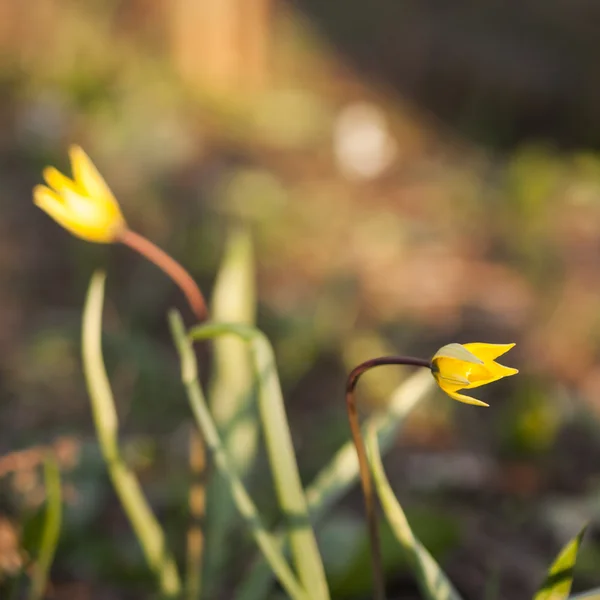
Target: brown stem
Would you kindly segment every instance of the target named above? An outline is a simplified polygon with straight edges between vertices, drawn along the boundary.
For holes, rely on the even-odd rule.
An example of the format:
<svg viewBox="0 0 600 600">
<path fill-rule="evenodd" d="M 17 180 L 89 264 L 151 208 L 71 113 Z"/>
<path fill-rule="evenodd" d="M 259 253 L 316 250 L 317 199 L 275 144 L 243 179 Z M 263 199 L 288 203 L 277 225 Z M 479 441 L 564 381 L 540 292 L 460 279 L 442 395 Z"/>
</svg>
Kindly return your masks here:
<svg viewBox="0 0 600 600">
<path fill-rule="evenodd" d="M 187 537 L 187 574 L 186 591 L 188 600 L 197 600 L 201 597 L 202 585 L 202 569 L 205 541 L 203 531 L 204 519 L 206 511 L 206 494 L 204 478 L 206 471 L 205 447 L 200 433 L 196 427 L 192 427 L 189 440 L 189 460 L 192 473 L 192 481 L 190 487 L 188 500 L 191 520 Z"/>
<path fill-rule="evenodd" d="M 160 268 L 178 285 L 185 295 L 192 310 L 199 321 L 205 320 L 208 316 L 208 312 L 205 300 L 197 284 L 191 276 L 179 263 L 153 243 L 144 237 L 126 228 L 119 236 L 119 241 L 135 250 Z"/>
<path fill-rule="evenodd" d="M 361 430 L 354 391 L 361 375 L 374 367 L 386 365 L 403 365 L 432 368 L 430 361 L 418 358 L 399 356 L 386 356 L 365 361 L 353 369 L 348 376 L 346 384 L 346 404 L 351 431 L 358 458 L 360 479 L 363 493 L 370 541 L 374 586 L 374 600 L 385 600 L 386 596 L 385 589 L 385 581 L 378 524 L 375 506 L 375 496 L 373 490 L 373 484 L 368 462 L 366 450 Z"/>
</svg>

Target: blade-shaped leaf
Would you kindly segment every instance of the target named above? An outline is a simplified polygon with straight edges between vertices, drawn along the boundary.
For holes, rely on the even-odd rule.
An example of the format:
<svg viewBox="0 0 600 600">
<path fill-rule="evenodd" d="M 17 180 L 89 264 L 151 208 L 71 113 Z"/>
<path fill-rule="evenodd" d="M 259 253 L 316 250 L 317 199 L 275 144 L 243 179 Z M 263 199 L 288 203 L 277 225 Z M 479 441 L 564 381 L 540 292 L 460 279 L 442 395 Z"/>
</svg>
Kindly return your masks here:
<svg viewBox="0 0 600 600">
<path fill-rule="evenodd" d="M 367 446 L 376 489 L 388 521 L 397 539 L 404 549 L 417 579 L 422 594 L 428 600 L 461 600 L 460 596 L 433 557 L 414 535 L 403 510 L 394 494 L 384 471 L 375 428 L 370 428 L 367 432 Z"/>
<path fill-rule="evenodd" d="M 182 589 L 175 560 L 167 547 L 164 532 L 153 512 L 134 473 L 124 460 L 118 442 L 118 420 L 114 400 L 102 354 L 102 317 L 104 294 L 105 274 L 98 272 L 91 279 L 83 315 L 82 350 L 84 372 L 99 444 L 114 487 L 139 542 L 149 567 L 157 577 L 161 591 L 167 597 L 177 597 Z"/>
<path fill-rule="evenodd" d="M 30 600 L 41 600 L 44 596 L 49 573 L 53 560 L 60 533 L 62 517 L 62 495 L 59 466 L 53 458 L 47 458 L 44 468 L 47 503 L 39 553 L 33 569 L 31 586 L 29 596 Z"/>
<path fill-rule="evenodd" d="M 253 369 L 248 345 L 242 340 L 232 336 L 224 336 L 213 339 L 213 368 L 208 396 L 212 414 L 222 437 L 223 443 L 238 473 L 243 478 L 255 462 L 258 436 L 258 420 L 256 408 Z M 227 239 L 225 251 L 217 277 L 212 300 L 212 318 L 217 321 L 229 322 L 250 325 L 254 324 L 256 309 L 255 274 L 252 242 L 248 228 L 239 227 L 231 232 Z M 211 517 L 206 520 L 207 540 L 211 550 L 205 557 L 206 586 L 210 595 L 226 569 L 229 558 L 237 550 L 227 543 L 231 532 L 239 523 L 237 511 L 231 497 L 228 483 L 217 471 L 211 479 L 208 489 L 208 513 Z"/>
<path fill-rule="evenodd" d="M 535 595 L 533 600 L 566 600 L 569 596 L 572 584 L 574 570 L 579 550 L 587 525 L 572 539 L 565 545 L 549 569 L 545 581 Z"/>
<path fill-rule="evenodd" d="M 328 512 L 358 480 L 358 461 L 356 451 L 352 441 L 347 441 L 336 453 L 329 462 L 317 475 L 306 491 L 311 521 L 316 522 L 324 517 Z M 377 432 L 380 446 L 384 452 L 391 447 L 404 418 L 418 403 L 426 397 L 434 387 L 434 381 L 430 373 L 424 371 L 415 373 L 399 386 L 393 394 L 385 412 L 377 412 L 367 419 L 363 432 L 372 426 Z M 272 579 L 271 571 L 260 557 L 254 565 L 242 584 L 236 591 L 236 600 L 261 600 L 267 595 Z M 280 534 L 279 539 L 283 545 L 283 538 Z"/>
<path fill-rule="evenodd" d="M 292 554 L 301 583 L 314 600 L 328 600 L 329 594 L 324 569 L 311 522 L 309 518 L 307 501 L 301 482 L 287 418 L 273 351 L 268 339 L 259 331 L 251 327 L 235 324 L 208 323 L 191 329 L 190 337 L 196 340 L 207 339 L 223 335 L 235 335 L 247 341 L 251 350 L 258 387 L 257 391 L 260 417 L 263 428 L 267 452 L 280 508 L 285 515 Z"/>
<path fill-rule="evenodd" d="M 229 484 L 231 495 L 241 516 L 245 519 L 254 538 L 273 572 L 292 600 L 308 600 L 308 596 L 289 566 L 276 539 L 264 528 L 257 510 L 238 475 L 229 456 L 226 451 L 206 402 L 198 377 L 196 361 L 191 341 L 186 334 L 180 314 L 175 311 L 171 311 L 169 318 L 172 333 L 181 361 L 182 380 L 185 386 L 191 408 L 206 443 L 212 453 L 215 464 L 222 476 Z"/>
<path fill-rule="evenodd" d="M 248 345 L 242 340 L 234 336 L 219 336 L 213 340 L 214 354 L 214 371 L 210 388 L 210 405 L 216 423 L 220 430 L 225 432 L 223 439 L 233 459 L 242 473 L 247 469 L 254 457 L 257 433 L 257 420 L 253 416 L 253 370 Z M 255 319 L 256 305 L 254 264 L 251 240 L 248 231 L 239 228 L 230 235 L 215 285 L 212 306 L 212 321 L 253 325 Z"/>
<path fill-rule="evenodd" d="M 600 600 L 600 587 L 592 590 L 588 590 L 587 592 L 583 592 L 574 596 L 569 596 L 569 600 Z"/>
</svg>

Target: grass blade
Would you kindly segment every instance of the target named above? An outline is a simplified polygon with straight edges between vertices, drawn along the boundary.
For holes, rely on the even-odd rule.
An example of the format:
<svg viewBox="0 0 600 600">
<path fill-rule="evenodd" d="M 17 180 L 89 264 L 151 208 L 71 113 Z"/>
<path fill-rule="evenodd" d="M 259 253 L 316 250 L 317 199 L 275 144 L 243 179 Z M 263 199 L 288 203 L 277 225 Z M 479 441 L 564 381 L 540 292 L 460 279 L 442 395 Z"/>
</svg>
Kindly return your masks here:
<svg viewBox="0 0 600 600">
<path fill-rule="evenodd" d="M 213 371 L 208 395 L 211 411 L 227 452 L 237 473 L 243 478 L 253 465 L 256 455 L 258 433 L 253 370 L 248 343 L 232 336 L 222 336 L 213 340 Z M 247 228 L 239 227 L 230 234 L 215 285 L 211 312 L 214 320 L 251 325 L 255 322 L 256 304 L 254 261 L 251 237 Z M 206 587 L 212 592 L 220 573 L 224 572 L 232 550 L 227 541 L 232 530 L 237 524 L 237 511 L 231 499 L 228 482 L 216 472 L 211 480 L 208 490 L 208 504 L 207 537 L 212 551 L 205 556 Z"/>
<path fill-rule="evenodd" d="M 317 475 L 306 491 L 310 517 L 313 523 L 323 518 L 336 503 L 358 480 L 358 461 L 355 448 L 352 442 L 348 441 L 337 452 L 332 459 Z M 391 447 L 404 418 L 434 387 L 434 382 L 430 374 L 425 372 L 417 372 L 400 385 L 392 395 L 390 402 L 385 412 L 375 414 L 368 418 L 363 428 L 363 436 L 367 429 L 373 429 L 377 432 L 379 446 L 385 452 Z M 264 562 L 258 559 L 237 592 L 236 600 L 263 600 L 271 584 L 271 574 Z M 279 535 L 279 542 L 283 546 L 283 536 Z"/>
<path fill-rule="evenodd" d="M 583 592 L 574 596 L 569 596 L 569 600 L 600 600 L 600 587 L 592 590 L 588 590 L 587 592 Z"/>
<path fill-rule="evenodd" d="M 55 460 L 49 457 L 45 460 L 44 469 L 45 483 L 47 498 L 46 511 L 40 545 L 39 555 L 33 569 L 32 580 L 29 596 L 29 600 L 42 600 L 46 588 L 48 577 L 55 553 L 60 533 L 62 518 L 62 494 L 59 467 Z"/>
<path fill-rule="evenodd" d="M 83 350 L 83 366 L 95 424 L 100 447 L 116 492 L 140 544 L 149 567 L 157 577 L 162 595 L 173 598 L 180 594 L 181 584 L 175 561 L 167 548 L 164 533 L 153 513 L 134 474 L 124 461 L 118 445 L 118 420 L 112 392 L 103 361 L 101 339 L 105 275 L 101 273 L 95 273 L 91 280 L 84 310 L 82 342 Z"/>
<path fill-rule="evenodd" d="M 187 336 L 179 313 L 172 311 L 169 316 L 171 329 L 181 360 L 182 378 L 192 410 L 208 446 L 212 452 L 216 466 L 229 484 L 232 497 L 240 513 L 250 528 L 256 542 L 279 581 L 291 598 L 295 600 L 306 600 L 310 598 L 296 578 L 273 536 L 263 526 L 255 506 L 239 477 L 223 445 L 205 400 L 198 379 L 196 361 L 191 342 Z"/>
<path fill-rule="evenodd" d="M 578 552 L 587 526 L 584 526 L 579 533 L 564 546 L 555 560 L 549 568 L 545 581 L 535 595 L 533 600 L 566 600 L 569 596 L 572 584 L 573 574 Z"/>
<path fill-rule="evenodd" d="M 368 428 L 366 441 L 376 489 L 385 514 L 395 536 L 403 547 L 417 579 L 418 584 L 422 594 L 426 600 L 461 600 L 460 596 L 432 556 L 414 535 L 403 510 L 396 498 L 385 474 L 379 449 L 376 429 Z"/>
<path fill-rule="evenodd" d="M 288 532 L 292 554 L 301 583 L 313 600 L 328 600 L 329 594 L 323 565 L 312 526 L 308 514 L 308 506 L 300 478 L 272 348 L 266 337 L 259 331 L 251 327 L 232 324 L 209 323 L 195 327 L 190 334 L 193 339 L 205 339 L 223 335 L 236 335 L 249 342 L 258 383 L 259 410 L 264 432 L 267 451 L 280 507 L 288 521 Z"/>
</svg>

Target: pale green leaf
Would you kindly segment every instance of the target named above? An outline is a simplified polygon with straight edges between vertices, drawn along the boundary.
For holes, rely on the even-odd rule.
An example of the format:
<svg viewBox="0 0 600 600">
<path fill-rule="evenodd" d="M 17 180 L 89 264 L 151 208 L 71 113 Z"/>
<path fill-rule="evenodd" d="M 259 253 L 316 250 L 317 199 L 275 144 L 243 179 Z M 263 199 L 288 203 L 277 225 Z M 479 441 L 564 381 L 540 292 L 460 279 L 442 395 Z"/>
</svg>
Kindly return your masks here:
<svg viewBox="0 0 600 600">
<path fill-rule="evenodd" d="M 253 466 L 257 455 L 258 425 L 253 369 L 248 345 L 242 340 L 232 336 L 221 336 L 213 340 L 212 370 L 208 396 L 212 414 L 226 449 L 239 475 L 243 478 Z M 255 273 L 252 241 L 247 227 L 237 226 L 227 237 L 224 254 L 216 279 L 212 300 L 211 312 L 213 320 L 250 325 L 254 324 L 256 308 Z M 211 478 L 208 488 L 206 531 L 207 543 L 212 550 L 205 555 L 206 586 L 210 595 L 219 581 L 226 575 L 227 564 L 236 551 L 228 542 L 231 533 L 239 523 L 236 508 L 231 499 L 228 482 L 218 472 Z M 189 578 L 197 577 L 198 567 L 191 564 Z"/>
<path fill-rule="evenodd" d="M 358 460 L 354 444 L 349 440 L 340 448 L 307 488 L 306 492 L 311 520 L 315 523 L 322 519 L 331 509 L 358 480 Z M 429 372 L 421 371 L 411 376 L 395 390 L 385 411 L 375 413 L 367 419 L 363 432 L 372 427 L 377 431 L 380 448 L 385 451 L 392 447 L 394 440 L 405 417 L 413 408 L 429 394 L 434 387 L 434 380 Z M 266 595 L 272 580 L 271 572 L 265 563 L 259 558 L 243 582 L 236 591 L 236 600 L 262 600 Z M 279 535 L 279 542 L 283 546 L 283 536 Z M 342 391 L 339 402 L 343 401 Z"/>
<path fill-rule="evenodd" d="M 309 600 L 309 597 L 288 564 L 276 539 L 264 528 L 257 510 L 246 490 L 223 444 L 206 402 L 198 377 L 196 359 L 191 341 L 186 335 L 181 316 L 176 311 L 172 311 L 169 316 L 171 330 L 181 361 L 182 380 L 185 386 L 191 408 L 205 441 L 211 452 L 216 466 L 223 478 L 228 482 L 232 498 L 239 512 L 246 522 L 256 542 L 273 572 L 292 600 Z"/>
<path fill-rule="evenodd" d="M 149 566 L 157 578 L 163 595 L 170 598 L 177 597 L 182 589 L 175 560 L 167 547 L 165 535 L 149 504 L 135 475 L 123 458 L 118 441 L 118 419 L 111 389 L 102 354 L 102 317 L 104 294 L 105 274 L 98 272 L 91 279 L 83 315 L 82 350 L 84 372 L 99 444 L 110 476 L 116 492 L 127 515 Z"/>
<path fill-rule="evenodd" d="M 367 432 L 367 446 L 376 489 L 386 517 L 394 534 L 404 549 L 408 560 L 411 566 L 422 594 L 426 600 L 461 600 L 460 596 L 448 578 L 428 551 L 415 536 L 403 510 L 392 490 L 383 468 L 376 430 L 371 427 Z"/>
<path fill-rule="evenodd" d="M 566 600 L 570 593 L 577 556 L 586 528 L 584 526 L 579 533 L 565 545 L 549 569 L 546 578 L 544 582 L 535 595 L 533 600 Z"/>
<path fill-rule="evenodd" d="M 59 538 L 62 518 L 62 494 L 59 467 L 55 460 L 49 457 L 46 461 L 44 467 L 46 493 L 47 497 L 46 510 L 39 552 L 33 568 L 30 592 L 29 596 L 30 600 L 42 600 L 44 595 L 50 570 L 54 557 Z"/>
<path fill-rule="evenodd" d="M 329 594 L 323 564 L 309 517 L 307 501 L 301 482 L 287 418 L 273 351 L 268 339 L 259 331 L 251 327 L 235 324 L 210 323 L 195 327 L 189 334 L 195 340 L 207 339 L 223 335 L 235 335 L 248 342 L 251 350 L 258 387 L 257 393 L 260 417 L 263 428 L 266 447 L 279 505 L 286 520 L 292 554 L 301 583 L 314 600 L 328 600 Z"/>
</svg>

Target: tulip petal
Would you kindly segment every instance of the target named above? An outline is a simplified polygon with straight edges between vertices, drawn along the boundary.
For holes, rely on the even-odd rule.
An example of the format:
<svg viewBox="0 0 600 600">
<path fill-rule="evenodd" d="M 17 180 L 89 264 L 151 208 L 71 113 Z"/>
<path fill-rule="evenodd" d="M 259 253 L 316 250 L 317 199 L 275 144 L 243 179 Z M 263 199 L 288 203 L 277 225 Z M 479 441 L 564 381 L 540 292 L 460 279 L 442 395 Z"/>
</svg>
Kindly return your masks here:
<svg viewBox="0 0 600 600">
<path fill-rule="evenodd" d="M 81 238 L 91 241 L 102 243 L 108 243 L 114 241 L 114 235 L 116 227 L 120 222 L 114 216 L 111 211 L 106 211 L 106 206 L 76 192 L 69 190 L 64 190 L 63 197 L 66 205 L 69 210 L 69 214 L 72 221 L 71 231 Z"/>
<path fill-rule="evenodd" d="M 457 343 L 452 343 L 446 345 L 439 349 L 433 357 L 431 362 L 441 358 L 446 358 L 463 361 L 469 363 L 480 364 L 484 364 L 484 358 L 477 355 L 468 348 L 469 344 L 462 345 Z"/>
<path fill-rule="evenodd" d="M 516 343 L 504 344 L 471 343 L 467 343 L 463 345 L 467 350 L 485 362 L 493 360 L 504 354 L 514 347 Z"/>
<path fill-rule="evenodd" d="M 43 171 L 43 177 L 50 188 L 60 194 L 65 190 L 70 189 L 68 190 L 78 191 L 77 183 L 71 179 L 67 177 L 53 167 L 46 167 Z"/>
<path fill-rule="evenodd" d="M 492 363 L 494 364 L 494 368 L 501 372 L 503 377 L 511 376 L 519 373 L 519 370 L 515 368 L 509 367 L 504 366 L 497 363 Z"/>
<path fill-rule="evenodd" d="M 455 392 L 446 392 L 453 399 L 463 403 L 474 405 L 478 406 L 489 407 L 489 404 L 468 396 Z"/>
<path fill-rule="evenodd" d="M 442 375 L 439 371 L 432 371 L 435 378 L 440 386 L 440 387 L 447 386 L 454 386 L 458 389 L 461 389 L 469 385 L 469 380 L 468 379 L 457 374 L 446 374 Z"/>
<path fill-rule="evenodd" d="M 58 194 L 44 185 L 36 185 L 33 190 L 34 204 L 40 208 L 45 212 L 61 226 L 73 232 L 72 221 L 69 209 Z"/>
<path fill-rule="evenodd" d="M 513 368 L 503 366 L 493 362 L 487 366 L 490 374 L 489 378 L 476 381 L 465 387 L 465 389 L 471 389 L 476 388 L 481 386 L 518 373 L 518 370 Z"/>
<path fill-rule="evenodd" d="M 112 202 L 116 206 L 117 202 L 105 181 L 89 157 L 80 146 L 74 145 L 69 148 L 69 154 L 74 178 L 78 185 L 81 186 L 90 197 L 98 198 Z"/>
</svg>

